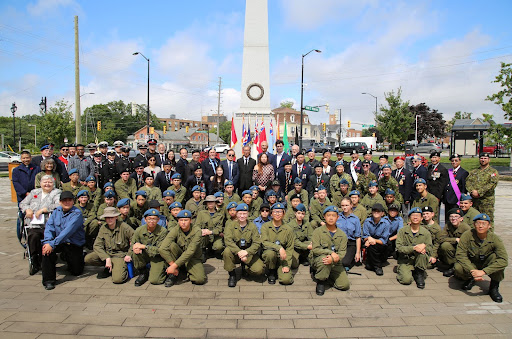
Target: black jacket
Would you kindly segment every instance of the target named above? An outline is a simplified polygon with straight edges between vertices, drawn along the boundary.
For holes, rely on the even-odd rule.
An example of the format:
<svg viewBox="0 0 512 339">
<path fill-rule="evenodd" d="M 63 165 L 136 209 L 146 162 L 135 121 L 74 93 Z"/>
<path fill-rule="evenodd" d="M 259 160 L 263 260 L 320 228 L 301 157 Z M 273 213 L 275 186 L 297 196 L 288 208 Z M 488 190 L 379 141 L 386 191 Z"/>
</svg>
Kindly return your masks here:
<svg viewBox="0 0 512 339">
<path fill-rule="evenodd" d="M 256 161 L 254 159 L 250 158 L 249 158 L 247 167 L 244 163 L 244 158 L 243 156 L 239 159 L 237 159 L 238 166 L 240 171 L 239 183 L 238 188 L 240 193 L 241 192 L 250 188 L 253 184 L 252 178 L 253 170 L 256 165 Z"/>
</svg>

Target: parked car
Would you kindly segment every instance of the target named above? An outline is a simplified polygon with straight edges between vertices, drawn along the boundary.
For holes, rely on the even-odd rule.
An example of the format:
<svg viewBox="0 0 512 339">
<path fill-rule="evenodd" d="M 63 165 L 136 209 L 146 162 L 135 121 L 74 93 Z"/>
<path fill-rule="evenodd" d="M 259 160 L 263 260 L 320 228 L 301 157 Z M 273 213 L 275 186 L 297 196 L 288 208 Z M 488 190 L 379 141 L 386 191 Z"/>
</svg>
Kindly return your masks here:
<svg viewBox="0 0 512 339">
<path fill-rule="evenodd" d="M 227 144 L 217 144 L 213 146 L 213 147 L 217 153 L 222 153 L 226 154 L 230 148 L 231 147 Z"/>
<path fill-rule="evenodd" d="M 484 144 L 483 151 L 488 153 L 493 154 L 496 156 L 506 153 L 505 147 L 501 144 L 494 144 L 496 145 L 491 145 L 485 146 Z M 478 152 L 476 153 L 480 153 L 480 149 L 479 146 L 477 150 Z"/>
<path fill-rule="evenodd" d="M 4 152 L 0 152 L 0 162 L 10 163 L 9 162 L 21 163 L 21 159 L 20 155 L 14 152 L 8 151 L 2 151 Z"/>
<path fill-rule="evenodd" d="M 363 152 L 369 148 L 365 142 L 345 142 L 347 143 L 343 143 L 339 146 L 339 150 L 340 149 L 346 153 L 350 153 L 354 150 L 356 150 L 360 153 Z"/>
<path fill-rule="evenodd" d="M 418 145 L 414 146 L 413 151 L 414 149 L 414 153 L 429 153 L 429 154 L 433 152 L 441 152 L 442 150 L 441 146 L 438 145 L 434 143 L 419 143 Z"/>
<path fill-rule="evenodd" d="M 302 151 L 306 152 L 307 150 L 312 149 L 317 153 L 322 153 L 328 150 L 332 152 L 332 147 L 328 145 L 321 142 L 314 142 L 314 140 L 303 140 L 302 147 Z M 291 144 L 290 147 L 291 149 Z"/>
</svg>

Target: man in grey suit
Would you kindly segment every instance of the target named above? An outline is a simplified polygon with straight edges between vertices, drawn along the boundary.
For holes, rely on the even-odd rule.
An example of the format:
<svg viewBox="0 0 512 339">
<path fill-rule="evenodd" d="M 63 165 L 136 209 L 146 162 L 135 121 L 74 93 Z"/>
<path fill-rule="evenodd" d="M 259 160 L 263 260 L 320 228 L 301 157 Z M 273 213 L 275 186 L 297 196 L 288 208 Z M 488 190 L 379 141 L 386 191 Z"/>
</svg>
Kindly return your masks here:
<svg viewBox="0 0 512 339">
<path fill-rule="evenodd" d="M 235 155 L 235 154 L 234 150 L 230 149 L 227 153 L 227 159 L 220 162 L 224 172 L 224 177 L 229 180 L 233 181 L 234 186 L 237 187 L 237 186 L 239 179 L 240 174 L 239 170 L 238 163 L 234 161 Z"/>
</svg>

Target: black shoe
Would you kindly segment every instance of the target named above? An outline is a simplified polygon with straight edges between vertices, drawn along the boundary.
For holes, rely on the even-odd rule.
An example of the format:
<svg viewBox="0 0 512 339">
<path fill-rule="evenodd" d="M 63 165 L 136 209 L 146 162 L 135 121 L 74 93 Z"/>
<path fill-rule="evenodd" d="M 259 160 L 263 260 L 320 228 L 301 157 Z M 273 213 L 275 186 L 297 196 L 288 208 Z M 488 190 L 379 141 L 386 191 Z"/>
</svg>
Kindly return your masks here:
<svg viewBox="0 0 512 339">
<path fill-rule="evenodd" d="M 55 283 L 53 282 L 46 282 L 43 284 L 45 289 L 48 290 L 53 290 L 55 287 Z"/>
<path fill-rule="evenodd" d="M 448 277 L 449 277 L 453 276 L 455 271 L 453 267 L 452 267 L 447 270 L 443 272 L 443 276 Z"/>
<path fill-rule="evenodd" d="M 276 282 L 276 270 L 270 270 L 268 274 L 268 283 L 271 284 L 275 284 Z"/>
<path fill-rule="evenodd" d="M 414 271 L 413 272 L 413 277 L 415 281 L 418 288 L 420 289 L 424 289 L 425 287 L 425 279 L 424 272 L 421 270 L 416 270 Z"/>
<path fill-rule="evenodd" d="M 146 282 L 148 281 L 149 275 L 149 271 L 150 270 L 146 269 L 136 278 L 134 285 L 138 287 L 142 285 Z"/>
<path fill-rule="evenodd" d="M 207 255 L 206 250 L 203 250 L 202 253 L 202 263 L 205 263 L 207 260 Z"/>
<path fill-rule="evenodd" d="M 308 259 L 304 259 L 306 260 L 303 260 L 302 265 L 308 267 L 306 266 L 310 266 L 309 260 Z"/>
<path fill-rule="evenodd" d="M 383 271 L 381 267 L 375 267 L 375 269 L 374 270 L 377 276 L 381 276 L 383 275 Z"/>
<path fill-rule="evenodd" d="M 325 290 L 325 286 L 323 281 L 318 281 L 316 287 L 316 293 L 319 297 L 320 296 L 324 295 Z"/>
<path fill-rule="evenodd" d="M 497 303 L 501 303 L 503 300 L 503 298 L 499 291 L 499 282 L 497 281 L 491 280 L 489 291 L 489 294 L 492 300 Z"/>
<path fill-rule="evenodd" d="M 29 275 L 33 275 L 37 273 L 40 270 L 40 266 L 37 258 L 36 257 L 32 257 L 34 258 L 29 259 Z"/>
<path fill-rule="evenodd" d="M 235 270 L 234 270 L 230 272 L 229 271 L 228 286 L 229 287 L 236 287 L 237 281 Z"/>
<path fill-rule="evenodd" d="M 171 287 L 176 284 L 178 277 L 173 274 L 169 274 L 166 279 L 165 282 L 165 287 Z"/>
<path fill-rule="evenodd" d="M 472 289 L 472 288 L 475 284 L 475 280 L 472 278 L 463 283 L 462 288 L 464 290 L 468 291 Z"/>
<path fill-rule="evenodd" d="M 111 273 L 110 273 L 108 268 L 104 268 L 102 271 L 98 272 L 97 277 L 97 279 L 103 279 L 107 278 L 111 276 Z"/>
</svg>

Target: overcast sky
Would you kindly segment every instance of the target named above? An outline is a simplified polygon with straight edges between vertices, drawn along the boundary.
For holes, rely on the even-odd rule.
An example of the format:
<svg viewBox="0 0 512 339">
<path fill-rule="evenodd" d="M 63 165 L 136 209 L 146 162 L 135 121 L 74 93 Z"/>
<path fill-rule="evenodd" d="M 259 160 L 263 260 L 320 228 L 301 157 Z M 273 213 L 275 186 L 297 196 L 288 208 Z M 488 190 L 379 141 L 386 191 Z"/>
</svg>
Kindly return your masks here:
<svg viewBox="0 0 512 339">
<path fill-rule="evenodd" d="M 133 52 L 140 51 L 151 60 L 150 108 L 159 117 L 199 118 L 217 108 L 218 77 L 222 77 L 222 112 L 229 117 L 239 108 L 242 60 L 245 1 L 146 1 L 2 0 L 0 4 L 0 116 L 9 116 L 11 103 L 15 101 L 20 115 L 36 113 L 42 96 L 46 96 L 50 105 L 61 98 L 74 102 L 74 16 L 79 15 L 81 82 L 81 93 L 95 92 L 82 98 L 82 109 L 91 105 L 116 100 L 128 102 L 146 103 L 147 83 L 147 62 L 140 56 L 132 56 Z M 401 87 L 404 99 L 415 105 L 422 102 L 443 113 L 448 121 L 457 110 L 471 112 L 478 116 L 484 113 L 493 113 L 497 121 L 503 121 L 503 114 L 499 107 L 484 100 L 486 96 L 497 91 L 499 87 L 491 82 L 499 71 L 501 61 L 512 62 L 511 1 L 415 1 L 269 0 L 270 90 L 272 108 L 278 107 L 282 100 L 291 100 L 300 104 L 300 83 L 301 55 L 314 48 L 322 50 L 322 54 L 312 53 L 305 58 L 305 105 L 330 104 L 331 111 L 342 108 L 342 121 L 373 123 L 374 98 L 360 93 L 367 92 L 378 97 L 379 106 L 385 103 L 384 94 Z M 313 123 L 328 122 L 327 114 L 323 110 L 309 118 Z"/>
</svg>

